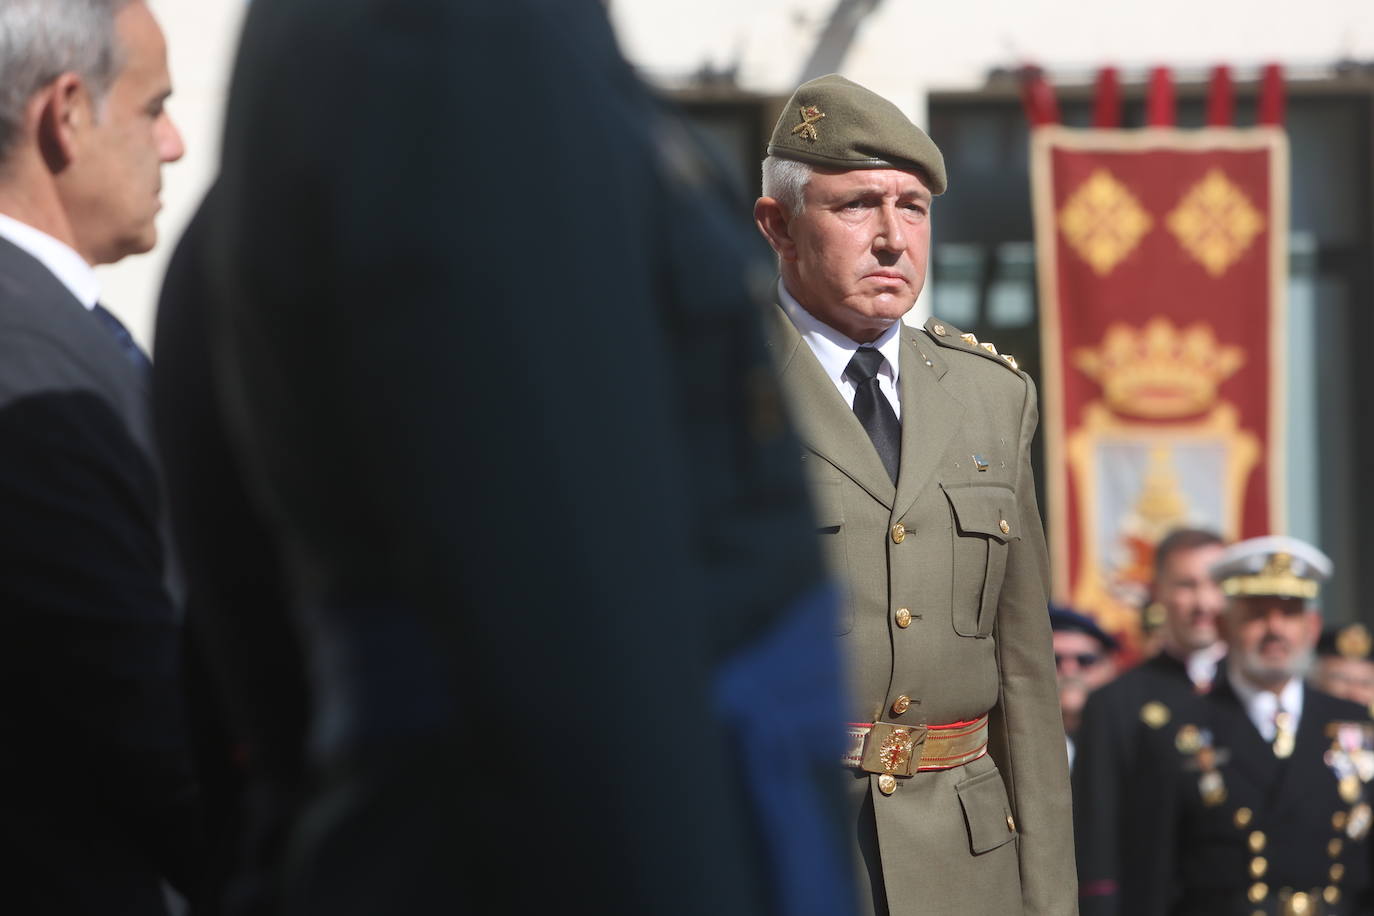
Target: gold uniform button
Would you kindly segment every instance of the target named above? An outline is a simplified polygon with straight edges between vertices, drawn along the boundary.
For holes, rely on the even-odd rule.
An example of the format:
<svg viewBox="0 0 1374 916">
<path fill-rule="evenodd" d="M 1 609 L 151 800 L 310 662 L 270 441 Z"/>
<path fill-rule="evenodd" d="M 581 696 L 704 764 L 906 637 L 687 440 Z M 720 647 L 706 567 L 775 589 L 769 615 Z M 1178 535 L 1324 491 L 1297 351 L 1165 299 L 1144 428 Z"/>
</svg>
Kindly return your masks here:
<svg viewBox="0 0 1374 916">
<path fill-rule="evenodd" d="M 1258 904 L 1262 902 L 1267 898 L 1269 891 L 1267 884 L 1260 882 L 1256 882 L 1250 886 L 1247 896 L 1251 903 Z"/>
<path fill-rule="evenodd" d="M 895 792 L 897 785 L 895 777 L 890 774 L 880 774 L 877 781 L 879 789 L 884 795 L 889 796 Z"/>
<path fill-rule="evenodd" d="M 1010 814 L 1006 814 L 1006 822 L 1009 832 L 1015 832 L 1016 828 L 1014 817 Z"/>
<path fill-rule="evenodd" d="M 891 535 L 893 542 L 898 544 L 902 543 L 906 535 L 906 530 L 904 524 L 898 523 L 891 528 Z"/>
<path fill-rule="evenodd" d="M 899 608 L 894 615 L 897 626 L 901 628 L 908 628 L 912 621 L 912 615 L 908 608 Z"/>
<path fill-rule="evenodd" d="M 1258 856 L 1251 860 L 1249 869 L 1252 878 L 1258 879 L 1263 877 L 1267 870 L 1267 861 L 1264 857 Z"/>
<path fill-rule="evenodd" d="M 1343 811 L 1336 811 L 1332 817 L 1332 823 L 1333 829 L 1339 831 L 1345 828 L 1347 821 L 1347 814 Z"/>
<path fill-rule="evenodd" d="M 999 527 L 1003 534 L 1009 534 L 1010 530 L 1010 526 L 1008 522 L 1004 519 L 999 522 Z"/>
<path fill-rule="evenodd" d="M 1334 863 L 1330 868 L 1329 872 L 1331 883 L 1339 883 L 1343 878 L 1345 869 L 1343 864 L 1339 863 Z"/>
<path fill-rule="evenodd" d="M 1343 848 L 1343 841 L 1337 837 L 1329 841 L 1327 848 L 1328 853 L 1331 858 L 1337 858 L 1341 855 Z M 1341 829 L 1339 826 L 1337 829 Z"/>
<path fill-rule="evenodd" d="M 1248 838 L 1248 844 L 1251 852 L 1257 854 L 1261 852 L 1265 847 L 1267 839 L 1264 833 L 1260 831 L 1253 831 Z"/>
<path fill-rule="evenodd" d="M 911 699 L 905 695 L 900 695 L 892 704 L 892 710 L 895 715 L 902 715 L 908 710 L 911 704 Z"/>
<path fill-rule="evenodd" d="M 947 332 L 946 327 L 942 324 L 937 323 L 932 326 L 932 329 L 937 336 L 946 336 Z"/>
<path fill-rule="evenodd" d="M 1288 904 L 1287 911 L 1295 916 L 1304 916 L 1312 911 L 1311 899 L 1307 893 L 1299 892 L 1293 895 Z"/>
<path fill-rule="evenodd" d="M 1242 807 L 1237 809 L 1234 815 L 1234 822 L 1237 828 L 1243 829 L 1251 823 L 1252 817 L 1252 810 L 1246 807 Z"/>
<path fill-rule="evenodd" d="M 1333 906 L 1339 903 L 1341 896 L 1339 888 L 1333 886 L 1329 886 L 1324 889 L 1322 896 L 1326 903 Z"/>
</svg>

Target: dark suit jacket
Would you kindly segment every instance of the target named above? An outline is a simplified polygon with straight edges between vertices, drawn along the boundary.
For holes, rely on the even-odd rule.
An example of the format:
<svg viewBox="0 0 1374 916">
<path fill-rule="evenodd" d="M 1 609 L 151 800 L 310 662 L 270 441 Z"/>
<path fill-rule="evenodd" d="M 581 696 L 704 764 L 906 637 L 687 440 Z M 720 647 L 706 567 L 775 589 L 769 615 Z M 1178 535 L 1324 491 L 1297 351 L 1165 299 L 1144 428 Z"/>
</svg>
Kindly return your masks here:
<svg viewBox="0 0 1374 916">
<path fill-rule="evenodd" d="M 311 705 L 308 768 L 316 793 L 294 826 L 284 870 L 287 904 L 294 913 L 539 912 L 555 900 L 608 913 L 759 913 L 785 895 L 774 869 L 826 874 L 825 849 L 789 861 L 783 831 L 765 832 L 749 794 L 752 745 L 731 738 L 786 723 L 763 756 L 762 790 L 802 773 L 827 787 L 838 743 L 807 747 L 810 713 L 838 740 L 836 660 L 794 666 L 774 681 L 736 677 L 718 691 L 715 674 L 791 619 L 815 621 L 814 645 L 829 647 L 830 622 L 803 600 L 822 583 L 794 441 L 766 365 L 748 283 L 758 250 L 736 200 L 727 211 L 709 165 L 653 101 L 617 53 L 600 4 L 527 0 L 456 4 L 443 0 L 256 1 L 250 9 L 231 95 L 220 190 L 201 235 L 205 269 L 166 303 L 204 311 L 205 334 L 181 337 L 192 355 L 206 347 L 236 476 L 282 562 L 291 625 L 301 632 Z M 832 887 L 809 910 L 843 913 L 849 901 Z M 209 548 L 196 554 L 230 565 L 238 555 Z M 220 590 L 234 571 L 200 570 Z"/>
<path fill-rule="evenodd" d="M 180 675 L 179 619 L 165 587 L 158 480 L 150 444 L 147 380 L 107 330 L 39 262 L 6 241 L 0 241 L 0 519 L 0 615 L 6 630 L 0 645 L 0 718 L 7 736 L 0 744 L 0 830 L 7 853 L 0 908 L 22 913 L 162 913 L 162 877 L 191 891 L 199 842 L 195 787 L 188 756 Z"/>
<path fill-rule="evenodd" d="M 1196 717 L 1190 711 L 1200 702 L 1184 664 L 1161 652 L 1092 693 L 1086 702 L 1077 736 L 1072 781 L 1074 797 L 1074 820 L 1081 899 L 1080 911 L 1085 916 L 1119 912 L 1121 895 L 1136 897 L 1142 892 L 1128 883 L 1140 874 L 1131 863 L 1135 857 L 1145 854 L 1134 841 L 1139 827 L 1129 815 L 1132 795 L 1138 782 L 1154 778 L 1154 762 L 1140 753 L 1147 735 L 1177 719 L 1184 722 Z"/>
</svg>

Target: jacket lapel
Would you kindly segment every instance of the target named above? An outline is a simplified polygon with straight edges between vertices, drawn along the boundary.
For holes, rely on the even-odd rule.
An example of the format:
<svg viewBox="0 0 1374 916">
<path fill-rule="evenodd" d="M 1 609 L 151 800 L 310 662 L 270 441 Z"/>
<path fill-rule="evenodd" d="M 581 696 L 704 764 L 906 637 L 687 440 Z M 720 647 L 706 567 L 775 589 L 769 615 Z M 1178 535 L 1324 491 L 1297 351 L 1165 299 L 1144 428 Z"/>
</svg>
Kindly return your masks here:
<svg viewBox="0 0 1374 916">
<path fill-rule="evenodd" d="M 1230 761 L 1226 766 L 1243 775 L 1266 796 L 1275 786 L 1282 763 L 1274 754 L 1271 745 L 1265 741 L 1249 718 L 1243 703 L 1231 688 L 1228 680 L 1220 675 L 1210 697 L 1216 714 L 1211 719 L 1216 745 L 1230 751 Z"/>
<path fill-rule="evenodd" d="M 904 326 L 901 333 L 900 378 L 902 405 L 902 443 L 901 466 L 892 518 L 900 519 L 927 485 L 943 457 L 951 440 L 961 428 L 963 406 L 942 382 L 947 369 L 934 344 L 920 345 L 920 332 Z"/>
<path fill-rule="evenodd" d="M 1271 800 L 1275 813 L 1283 811 L 1305 798 L 1308 794 L 1334 782 L 1334 776 L 1325 761 L 1324 748 L 1331 740 L 1324 732 L 1331 715 L 1320 695 L 1304 686 L 1303 711 L 1295 738 L 1294 752 L 1287 762 Z"/>
<path fill-rule="evenodd" d="M 773 350 L 781 382 L 788 395 L 794 418 L 804 443 L 814 452 L 832 464 L 889 509 L 893 506 L 894 487 L 867 433 L 781 307 L 775 306 L 769 344 Z M 906 449 L 906 435 L 903 431 L 903 449 Z M 903 474 L 906 464 L 904 451 Z"/>
</svg>

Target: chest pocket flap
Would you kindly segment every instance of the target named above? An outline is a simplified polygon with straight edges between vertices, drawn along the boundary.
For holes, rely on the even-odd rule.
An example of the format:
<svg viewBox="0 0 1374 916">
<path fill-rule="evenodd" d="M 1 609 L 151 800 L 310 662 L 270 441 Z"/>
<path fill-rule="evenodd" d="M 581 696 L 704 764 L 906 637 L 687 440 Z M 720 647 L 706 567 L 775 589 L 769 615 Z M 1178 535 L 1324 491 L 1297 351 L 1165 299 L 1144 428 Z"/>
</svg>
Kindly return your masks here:
<svg viewBox="0 0 1374 916">
<path fill-rule="evenodd" d="M 1020 525 L 1015 494 L 1008 486 L 945 486 L 944 491 L 949 501 L 953 518 L 953 620 L 955 632 L 963 636 L 986 637 L 992 633 L 1001 587 L 1005 574 L 1009 542 L 1020 539 Z"/>
</svg>

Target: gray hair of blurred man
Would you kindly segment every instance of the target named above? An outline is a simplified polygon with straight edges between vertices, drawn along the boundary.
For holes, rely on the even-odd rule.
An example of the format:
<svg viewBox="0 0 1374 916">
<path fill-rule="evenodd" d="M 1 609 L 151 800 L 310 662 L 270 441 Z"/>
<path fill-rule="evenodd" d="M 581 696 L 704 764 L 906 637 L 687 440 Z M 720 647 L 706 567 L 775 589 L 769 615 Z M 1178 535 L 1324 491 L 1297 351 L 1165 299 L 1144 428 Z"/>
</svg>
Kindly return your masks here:
<svg viewBox="0 0 1374 916">
<path fill-rule="evenodd" d="M 777 200 L 787 210 L 789 215 L 796 215 L 804 210 L 805 196 L 805 189 L 814 172 L 813 167 L 807 163 L 775 156 L 769 156 L 764 159 L 762 166 L 762 195 Z"/>
<path fill-rule="evenodd" d="M 120 69 L 120 51 L 116 37 L 115 14 L 136 0 L 0 0 L 0 168 L 8 160 L 23 125 L 25 108 L 34 94 L 64 73 L 71 72 L 80 76 L 98 110 Z"/>
</svg>

